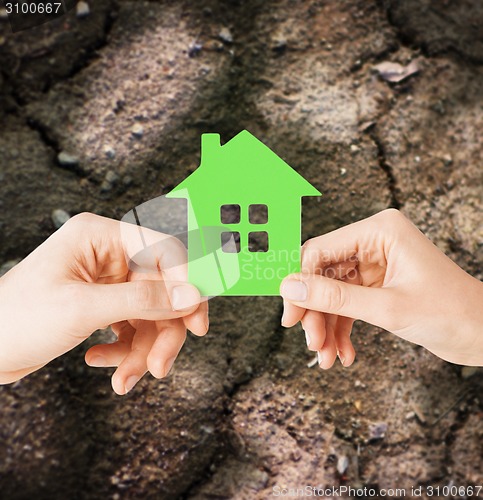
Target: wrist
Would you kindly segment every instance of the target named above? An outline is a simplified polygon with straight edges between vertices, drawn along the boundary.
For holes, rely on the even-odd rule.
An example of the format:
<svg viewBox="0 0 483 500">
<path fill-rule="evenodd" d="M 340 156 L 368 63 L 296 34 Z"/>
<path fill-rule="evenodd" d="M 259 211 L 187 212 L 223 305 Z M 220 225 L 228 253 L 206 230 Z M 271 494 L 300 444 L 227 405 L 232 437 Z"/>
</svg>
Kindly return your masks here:
<svg viewBox="0 0 483 500">
<path fill-rule="evenodd" d="M 462 339 L 462 358 L 460 364 L 471 366 L 483 366 L 483 310 L 482 306 L 483 300 L 483 283 L 475 278 L 468 275 L 469 281 L 469 285 L 461 296 L 463 303 L 463 312 L 459 335 Z"/>
</svg>

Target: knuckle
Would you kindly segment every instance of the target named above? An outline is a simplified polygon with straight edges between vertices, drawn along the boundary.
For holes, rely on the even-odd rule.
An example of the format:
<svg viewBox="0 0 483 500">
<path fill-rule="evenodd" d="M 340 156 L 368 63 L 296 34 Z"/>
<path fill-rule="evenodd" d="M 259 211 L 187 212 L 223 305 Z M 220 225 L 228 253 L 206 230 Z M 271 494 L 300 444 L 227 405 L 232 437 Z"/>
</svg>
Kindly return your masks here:
<svg viewBox="0 0 483 500">
<path fill-rule="evenodd" d="M 92 225 L 99 217 L 91 213 L 86 212 L 82 212 L 74 216 L 67 221 L 63 226 L 63 230 L 73 231 L 77 231 L 82 230 Z"/>
<path fill-rule="evenodd" d="M 342 287 L 340 283 L 336 280 L 329 279 L 327 282 L 327 285 L 322 288 L 323 298 L 322 296 L 323 301 L 326 306 L 327 310 L 333 313 L 337 313 L 341 308 L 344 303 L 344 292 Z"/>
<path fill-rule="evenodd" d="M 382 220 L 388 223 L 389 224 L 400 224 L 401 222 L 405 220 L 405 218 L 403 214 L 398 210 L 394 208 L 390 208 L 383 211 L 379 214 L 381 216 Z"/>
<path fill-rule="evenodd" d="M 133 310 L 146 312 L 156 309 L 159 304 L 158 290 L 154 283 L 147 281 L 136 281 L 129 295 L 129 300 L 130 306 Z"/>
<path fill-rule="evenodd" d="M 313 245 L 313 239 L 309 239 L 304 242 L 302 246 L 302 253 L 307 252 L 310 250 L 308 249 L 312 249 Z"/>
<path fill-rule="evenodd" d="M 74 224 L 85 224 L 92 223 L 93 220 L 97 218 L 97 216 L 91 213 L 87 212 L 82 212 L 72 217 L 68 222 L 70 222 Z"/>
<path fill-rule="evenodd" d="M 301 248 L 301 258 L 302 268 L 309 266 L 317 260 L 318 256 L 318 252 L 317 243 L 314 237 L 304 242 Z"/>
</svg>

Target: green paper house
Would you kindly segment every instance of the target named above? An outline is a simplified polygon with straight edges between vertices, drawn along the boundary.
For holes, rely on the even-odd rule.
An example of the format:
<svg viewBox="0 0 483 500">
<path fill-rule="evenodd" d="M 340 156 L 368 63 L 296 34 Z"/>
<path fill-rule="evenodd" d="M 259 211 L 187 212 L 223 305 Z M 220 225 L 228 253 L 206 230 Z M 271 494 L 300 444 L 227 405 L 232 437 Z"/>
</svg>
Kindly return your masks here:
<svg viewBox="0 0 483 500">
<path fill-rule="evenodd" d="M 198 287 L 203 296 L 228 295 L 232 296 L 249 295 L 279 295 L 280 282 L 289 274 L 300 271 L 301 221 L 301 197 L 306 196 L 318 196 L 322 194 L 246 129 L 221 147 L 219 134 L 202 134 L 201 164 L 195 171 L 168 194 L 167 198 L 186 198 L 188 203 L 188 277 L 190 282 Z"/>
</svg>

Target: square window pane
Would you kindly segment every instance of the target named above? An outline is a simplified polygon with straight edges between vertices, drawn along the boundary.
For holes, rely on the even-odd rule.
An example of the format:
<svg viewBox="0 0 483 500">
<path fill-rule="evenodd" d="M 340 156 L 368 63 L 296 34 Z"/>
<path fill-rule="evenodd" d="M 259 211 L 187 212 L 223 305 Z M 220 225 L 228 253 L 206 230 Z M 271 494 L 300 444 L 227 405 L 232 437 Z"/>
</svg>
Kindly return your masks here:
<svg viewBox="0 0 483 500">
<path fill-rule="evenodd" d="M 249 240 L 248 244 L 250 252 L 267 252 L 269 248 L 268 241 L 268 233 L 264 231 L 258 232 L 249 232 Z"/>
<path fill-rule="evenodd" d="M 240 232 L 221 232 L 221 241 L 222 251 L 225 253 L 240 253 Z"/>
<path fill-rule="evenodd" d="M 264 204 L 253 204 L 249 206 L 249 222 L 252 224 L 264 224 L 268 222 L 268 206 Z"/>
<path fill-rule="evenodd" d="M 240 223 L 240 218 L 241 210 L 240 205 L 234 204 L 227 205 L 222 205 L 220 209 L 221 224 L 236 224 Z"/>
</svg>

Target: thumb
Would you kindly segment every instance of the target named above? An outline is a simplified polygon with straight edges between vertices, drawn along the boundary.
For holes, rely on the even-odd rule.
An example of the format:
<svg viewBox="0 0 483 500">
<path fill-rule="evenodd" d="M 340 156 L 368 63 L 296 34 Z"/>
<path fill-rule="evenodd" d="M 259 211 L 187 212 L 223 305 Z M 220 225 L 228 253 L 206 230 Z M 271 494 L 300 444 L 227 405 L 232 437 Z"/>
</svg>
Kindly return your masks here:
<svg viewBox="0 0 483 500">
<path fill-rule="evenodd" d="M 82 321 L 88 324 L 91 330 L 99 328 L 107 324 L 112 324 L 124 320 L 136 319 L 147 320 L 157 320 L 172 319 L 187 316 L 192 313 L 198 308 L 201 298 L 197 288 L 185 282 L 169 282 L 157 280 L 146 280 L 112 284 L 92 284 L 88 283 L 77 285 L 80 289 L 76 291 L 76 297 L 81 304 L 85 316 Z"/>
<path fill-rule="evenodd" d="M 300 307 L 304 308 L 347 317 L 355 319 L 360 319 L 380 327 L 387 328 L 388 320 L 393 311 L 394 297 L 394 291 L 390 289 L 365 287 L 360 285 L 350 284 L 334 279 L 312 274 L 294 274 L 284 279 L 281 285 L 281 296 L 286 300 Z"/>
</svg>

